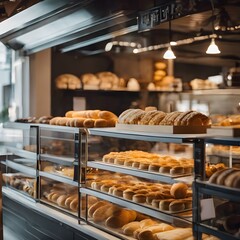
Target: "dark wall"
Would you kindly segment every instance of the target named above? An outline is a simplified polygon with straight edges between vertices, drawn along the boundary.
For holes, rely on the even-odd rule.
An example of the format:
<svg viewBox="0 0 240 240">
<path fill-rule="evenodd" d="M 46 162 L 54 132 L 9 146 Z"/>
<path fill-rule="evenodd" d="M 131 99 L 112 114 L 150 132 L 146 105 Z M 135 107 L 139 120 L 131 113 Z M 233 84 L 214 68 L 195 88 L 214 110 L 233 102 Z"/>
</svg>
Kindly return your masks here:
<svg viewBox="0 0 240 240">
<path fill-rule="evenodd" d="M 181 78 L 184 82 L 188 82 L 196 78 L 202 79 L 206 79 L 210 76 L 218 75 L 221 74 L 222 70 L 222 68 L 218 66 L 214 67 L 216 66 L 201 65 L 185 63 L 175 62 L 174 65 L 174 69 L 175 77 L 177 77 Z"/>
<path fill-rule="evenodd" d="M 73 97 L 82 97 L 86 99 L 86 109 L 93 109 L 108 110 L 113 112 L 118 115 L 123 111 L 137 103 L 136 107 L 144 107 L 148 105 L 152 105 L 158 107 L 158 94 L 153 92 L 148 93 L 144 92 L 110 91 L 86 91 L 78 90 L 74 91 L 64 90 L 60 90 L 56 88 L 54 80 L 59 74 L 70 73 L 79 77 L 85 73 L 95 73 L 103 71 L 108 71 L 115 72 L 118 66 L 123 63 L 124 59 L 119 60 L 119 58 L 103 54 L 91 56 L 83 56 L 75 52 L 62 54 L 52 49 L 52 81 L 51 90 L 52 94 L 51 111 L 52 116 L 64 116 L 65 112 L 73 109 Z M 176 61 L 174 67 L 175 77 L 180 77 L 184 82 L 188 82 L 196 78 L 206 79 L 209 76 L 217 75 L 221 73 L 221 67 L 184 63 L 180 63 Z M 139 69 L 134 59 L 130 62 L 126 55 L 127 63 L 127 67 L 126 71 L 134 72 L 136 65 Z M 144 65 L 144 69 L 148 69 L 148 66 Z M 118 73 L 119 74 L 124 75 L 124 73 Z M 139 76 L 131 76 L 136 78 Z M 120 71 L 125 71 L 124 68 Z M 113 68 L 115 64 L 116 68 Z"/>
</svg>

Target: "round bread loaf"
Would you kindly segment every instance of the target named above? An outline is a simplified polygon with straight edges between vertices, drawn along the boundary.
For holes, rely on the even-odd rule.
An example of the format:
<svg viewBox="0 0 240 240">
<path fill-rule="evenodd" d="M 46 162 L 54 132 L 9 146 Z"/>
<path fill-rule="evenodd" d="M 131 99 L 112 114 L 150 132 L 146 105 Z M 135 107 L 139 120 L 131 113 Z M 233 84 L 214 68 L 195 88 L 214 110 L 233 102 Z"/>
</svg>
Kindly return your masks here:
<svg viewBox="0 0 240 240">
<path fill-rule="evenodd" d="M 73 194 L 75 195 L 68 196 L 65 201 L 65 204 L 66 208 L 70 208 L 70 205 L 73 199 L 77 197 L 77 194 Z"/>
<path fill-rule="evenodd" d="M 170 190 L 170 194 L 176 199 L 185 198 L 187 194 L 188 186 L 184 183 L 180 182 L 178 183 L 174 183 L 171 188 Z"/>
<path fill-rule="evenodd" d="M 128 236 L 133 236 L 134 231 L 135 231 L 140 228 L 140 222 L 138 221 L 135 221 L 128 223 L 123 226 L 122 229 L 123 233 Z"/>
</svg>

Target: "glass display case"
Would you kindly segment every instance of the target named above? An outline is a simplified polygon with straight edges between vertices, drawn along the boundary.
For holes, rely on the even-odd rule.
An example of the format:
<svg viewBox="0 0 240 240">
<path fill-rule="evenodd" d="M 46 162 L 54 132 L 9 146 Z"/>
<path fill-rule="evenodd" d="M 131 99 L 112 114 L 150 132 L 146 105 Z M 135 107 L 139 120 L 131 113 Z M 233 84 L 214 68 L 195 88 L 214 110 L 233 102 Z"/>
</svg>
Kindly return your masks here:
<svg viewBox="0 0 240 240">
<path fill-rule="evenodd" d="M 211 234 L 221 239 L 227 239 L 232 240 L 239 239 L 240 235 L 240 193 L 239 189 L 240 177 L 239 158 L 240 138 L 224 137 L 205 138 L 206 152 L 206 163 L 205 174 L 194 183 L 194 188 L 196 196 L 195 211 L 194 227 L 196 231 L 196 235 L 197 239 L 204 239 L 202 233 Z"/>
</svg>

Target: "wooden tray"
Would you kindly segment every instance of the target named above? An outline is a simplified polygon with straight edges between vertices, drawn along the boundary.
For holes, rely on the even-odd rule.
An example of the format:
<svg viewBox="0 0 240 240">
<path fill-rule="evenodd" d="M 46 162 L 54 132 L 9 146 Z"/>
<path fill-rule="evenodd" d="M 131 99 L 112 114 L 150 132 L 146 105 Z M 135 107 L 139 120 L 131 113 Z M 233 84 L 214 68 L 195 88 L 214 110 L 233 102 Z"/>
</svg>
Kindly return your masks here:
<svg viewBox="0 0 240 240">
<path fill-rule="evenodd" d="M 141 132 L 157 133 L 172 134 L 199 134 L 206 133 L 207 131 L 207 127 L 205 126 L 174 126 L 150 125 L 143 125 L 127 124 L 123 124 L 117 123 L 116 125 L 116 129 L 123 130 Z"/>
<path fill-rule="evenodd" d="M 225 126 L 227 127 L 219 126 L 212 126 L 212 127 L 207 129 L 207 133 L 213 135 L 223 136 L 236 137 L 240 137 L 240 127 L 234 127 L 230 126 L 232 127 Z"/>
</svg>

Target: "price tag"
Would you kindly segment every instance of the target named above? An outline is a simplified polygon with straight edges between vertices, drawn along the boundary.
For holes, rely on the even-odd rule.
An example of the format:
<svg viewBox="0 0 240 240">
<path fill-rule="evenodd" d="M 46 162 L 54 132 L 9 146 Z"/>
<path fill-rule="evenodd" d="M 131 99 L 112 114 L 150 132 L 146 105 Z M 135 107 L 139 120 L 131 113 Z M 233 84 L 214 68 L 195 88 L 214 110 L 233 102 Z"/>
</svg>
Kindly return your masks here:
<svg viewBox="0 0 240 240">
<path fill-rule="evenodd" d="M 211 219 L 216 217 L 215 208 L 213 198 L 207 198 L 209 199 L 204 199 L 200 200 L 201 212 L 201 218 L 202 222 L 204 220 Z"/>
</svg>

